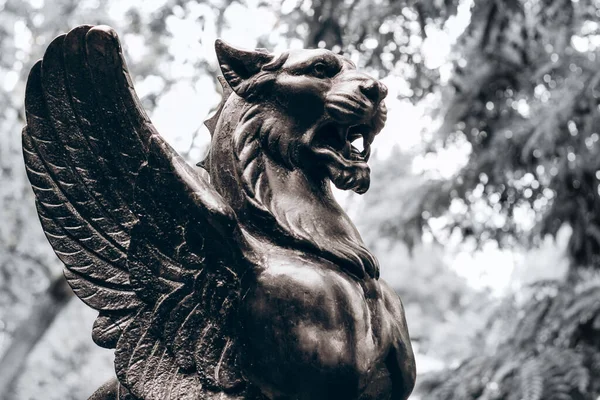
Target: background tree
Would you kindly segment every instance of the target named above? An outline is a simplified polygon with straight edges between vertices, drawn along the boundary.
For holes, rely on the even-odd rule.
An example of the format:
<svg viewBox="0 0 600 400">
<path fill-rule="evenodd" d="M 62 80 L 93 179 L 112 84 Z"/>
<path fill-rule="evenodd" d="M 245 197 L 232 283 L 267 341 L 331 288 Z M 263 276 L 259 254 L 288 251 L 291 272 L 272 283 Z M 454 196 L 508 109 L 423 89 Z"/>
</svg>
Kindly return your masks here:
<svg viewBox="0 0 600 400">
<path fill-rule="evenodd" d="M 514 246 L 525 237 L 535 244 L 546 234 L 554 235 L 567 223 L 572 229 L 567 251 L 571 262 L 567 281 L 534 286 L 525 299 L 497 312 L 490 321 L 502 321 L 502 337 L 493 345 L 488 345 L 483 357 L 470 357 L 451 375 L 443 374 L 428 382 L 428 397 L 444 399 L 524 398 L 533 399 L 595 399 L 600 393 L 600 341 L 600 282 L 598 278 L 600 242 L 597 234 L 599 221 L 598 104 L 599 61 L 597 55 L 598 4 L 592 2 L 543 1 L 539 2 L 482 2 L 474 4 L 472 21 L 458 44 L 453 78 L 443 97 L 447 103 L 443 123 L 433 147 L 443 145 L 459 137 L 473 148 L 468 163 L 459 173 L 448 193 L 451 201 L 463 201 L 467 208 L 467 215 L 454 215 L 450 225 L 479 240 L 493 239 L 504 245 Z M 503 217 L 500 223 L 475 224 L 474 212 L 483 204 Z M 476 20 L 478 13 L 489 17 Z"/>
</svg>

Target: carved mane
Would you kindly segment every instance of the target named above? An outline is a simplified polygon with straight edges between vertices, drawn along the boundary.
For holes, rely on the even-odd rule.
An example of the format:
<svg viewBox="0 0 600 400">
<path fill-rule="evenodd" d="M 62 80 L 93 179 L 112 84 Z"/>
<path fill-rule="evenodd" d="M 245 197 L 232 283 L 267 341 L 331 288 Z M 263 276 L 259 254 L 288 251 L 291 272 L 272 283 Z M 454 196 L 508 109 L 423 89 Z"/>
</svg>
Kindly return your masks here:
<svg viewBox="0 0 600 400">
<path fill-rule="evenodd" d="M 217 113 L 206 126 L 212 125 L 213 142 L 206 161 L 202 163 L 209 170 L 214 185 L 224 198 L 228 199 L 238 215 L 240 223 L 256 234 L 272 239 L 279 245 L 303 249 L 337 264 L 345 270 L 368 269 L 378 270 L 378 261 L 365 246 L 354 226 L 332 195 L 328 180 L 315 183 L 303 176 L 299 179 L 313 190 L 302 191 L 295 203 L 298 212 L 292 212 L 277 202 L 277 189 L 272 183 L 266 167 L 273 166 L 287 173 L 303 174 L 289 162 L 293 148 L 287 140 L 279 140 L 290 133 L 284 131 L 287 125 L 281 123 L 281 115 L 275 112 L 272 106 L 258 101 L 248 102 L 227 89 L 226 82 L 220 80 L 225 87 L 224 92 L 227 96 L 219 107 Z M 316 225 L 324 219 L 324 213 L 327 213 L 327 220 L 335 222 L 326 227 Z M 232 119 L 222 120 L 221 115 L 227 115 Z M 221 144 L 219 149 L 214 147 L 217 142 Z M 228 144 L 224 149 L 223 142 Z"/>
</svg>

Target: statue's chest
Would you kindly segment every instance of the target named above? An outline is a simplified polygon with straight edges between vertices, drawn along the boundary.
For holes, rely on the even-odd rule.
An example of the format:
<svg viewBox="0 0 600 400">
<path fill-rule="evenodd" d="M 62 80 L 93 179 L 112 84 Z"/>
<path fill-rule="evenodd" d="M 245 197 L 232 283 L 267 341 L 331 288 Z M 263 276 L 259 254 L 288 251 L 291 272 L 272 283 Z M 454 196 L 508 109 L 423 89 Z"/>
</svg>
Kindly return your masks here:
<svg viewBox="0 0 600 400">
<path fill-rule="evenodd" d="M 292 319 L 310 321 L 325 330 L 348 331 L 355 335 L 348 338 L 360 343 L 372 343 L 372 349 L 386 346 L 397 327 L 390 311 L 400 302 L 399 298 L 377 280 L 371 279 L 358 280 L 326 260 L 289 257 L 290 258 L 275 257 L 267 264 L 267 268 L 259 278 L 258 290 L 264 289 L 263 284 L 268 288 L 267 297 L 285 300 L 280 305 L 285 308 L 279 310 L 284 314 L 289 314 Z"/>
<path fill-rule="evenodd" d="M 330 389 L 348 391 L 347 399 L 358 398 L 373 374 L 383 363 L 392 346 L 398 327 L 391 316 L 388 298 L 384 288 L 375 280 L 363 282 L 350 277 L 334 265 L 300 257 L 285 257 L 275 256 L 270 259 L 265 268 L 247 288 L 243 300 L 244 304 L 242 317 L 246 342 L 246 361 L 252 367 L 246 370 L 254 382 L 273 391 L 288 395 L 297 395 L 296 390 L 303 392 L 322 385 L 329 387 L 326 392 L 331 394 Z M 260 365 L 265 366 L 275 358 L 278 362 L 278 372 L 261 370 Z M 306 394 L 310 399 L 327 398 L 311 392 Z M 324 374 L 323 371 L 331 371 L 332 375 Z M 312 380 L 314 385 L 306 386 Z"/>
</svg>

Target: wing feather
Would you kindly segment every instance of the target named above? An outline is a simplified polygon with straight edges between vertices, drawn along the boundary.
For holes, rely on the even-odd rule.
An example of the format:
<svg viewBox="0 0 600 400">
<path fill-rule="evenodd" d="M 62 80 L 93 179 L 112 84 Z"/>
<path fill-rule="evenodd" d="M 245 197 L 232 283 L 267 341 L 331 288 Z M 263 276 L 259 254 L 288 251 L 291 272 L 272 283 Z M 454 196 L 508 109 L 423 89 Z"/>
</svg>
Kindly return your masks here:
<svg viewBox="0 0 600 400">
<path fill-rule="evenodd" d="M 114 314 L 109 312 L 100 312 L 100 314 L 94 323 L 93 331 L 95 332 L 94 341 L 104 347 L 114 348 L 117 344 L 118 340 L 125 328 L 131 321 L 133 319 L 134 315 L 130 313 L 126 313 L 123 315 Z"/>
<path fill-rule="evenodd" d="M 115 32 L 107 27 L 94 27 L 87 32 L 85 39 L 86 43 L 87 63 L 95 89 L 95 104 L 101 113 L 95 115 L 96 123 L 100 122 L 105 127 L 104 132 L 105 139 L 113 143 L 115 148 L 107 156 L 111 158 L 116 174 L 129 189 L 122 191 L 130 205 L 133 195 L 133 188 L 136 182 L 138 169 L 147 156 L 147 144 L 150 136 L 157 133 L 140 105 L 136 95 L 132 92 L 132 88 L 120 45 Z"/>
<path fill-rule="evenodd" d="M 151 317 L 159 335 L 170 338 L 166 346 L 182 370 L 196 369 L 204 386 L 213 390 L 242 390 L 244 381 L 238 371 L 236 356 L 223 357 L 228 343 L 232 343 L 235 330 L 234 316 L 240 291 L 240 263 L 244 258 L 242 240 L 235 246 L 228 246 L 229 241 L 221 241 L 218 246 L 214 246 L 216 238 L 240 236 L 236 225 L 222 215 L 231 212 L 219 202 L 218 195 L 191 167 L 177 159 L 169 160 L 173 152 L 166 143 L 153 137 L 150 144 L 150 155 L 147 163 L 140 171 L 135 197 L 138 201 L 134 207 L 140 222 L 134 227 L 129 253 L 129 269 L 134 282 L 140 281 L 153 282 L 153 296 L 160 297 Z M 171 281 L 186 282 L 177 289 L 163 288 L 152 271 L 153 263 L 160 259 L 163 272 L 166 264 L 174 272 L 186 270 L 188 274 L 170 273 Z M 176 225 L 177 229 L 164 233 L 166 225 Z M 214 245 L 210 250 L 205 248 L 206 242 Z M 157 258 L 153 252 L 161 251 Z M 159 195 L 169 192 L 169 197 Z"/>
<path fill-rule="evenodd" d="M 37 193 L 38 203 L 50 217 L 60 217 L 60 226 L 64 228 L 81 227 L 80 221 L 88 221 L 85 232 L 70 231 L 75 235 L 88 238 L 92 236 L 98 238 L 98 244 L 108 244 L 106 257 L 110 259 L 123 258 L 123 268 L 125 268 L 127 237 L 119 241 L 117 235 L 122 233 L 121 229 L 117 226 L 97 201 L 90 201 L 93 199 L 77 172 L 68 162 L 68 154 L 57 137 L 55 131 L 51 125 L 47 110 L 44 106 L 40 76 L 42 64 L 38 63 L 33 68 L 29 77 L 26 94 L 26 107 L 28 124 L 24 132 L 23 146 L 25 150 L 25 159 L 28 170 L 37 172 L 29 174 L 29 179 L 35 187 L 55 189 L 51 192 L 46 192 L 42 195 Z"/>
<path fill-rule="evenodd" d="M 115 367 L 120 383 L 136 397 L 150 399 L 204 399 L 208 392 L 221 392 L 224 399 L 244 390 L 245 384 L 237 366 L 236 312 L 239 301 L 241 276 L 252 264 L 252 253 L 237 224 L 235 213 L 207 181 L 166 143 L 154 128 L 135 93 L 117 36 L 109 27 L 80 26 L 54 40 L 49 46 L 42 60 L 33 67 L 28 80 L 25 101 L 27 125 L 23 131 L 23 152 L 28 176 L 35 194 L 38 213 L 48 240 L 65 266 L 65 276 L 76 295 L 99 312 L 93 331 L 93 339 L 101 346 L 115 349 Z"/>
<path fill-rule="evenodd" d="M 128 232 L 135 220 L 127 204 L 122 197 L 129 188 L 115 185 L 122 181 L 114 179 L 115 175 L 101 155 L 108 152 L 98 145 L 102 133 L 106 123 L 91 125 L 89 119 L 93 113 L 98 119 L 99 113 L 89 104 L 94 104 L 90 97 L 94 92 L 89 86 L 92 81 L 88 71 L 83 65 L 84 58 L 82 54 L 75 53 L 65 57 L 64 48 L 74 48 L 69 43 L 73 41 L 80 41 L 91 27 L 80 27 L 72 31 L 62 39 L 55 40 L 49 47 L 44 58 L 42 73 L 44 89 L 47 94 L 48 106 L 52 111 L 57 134 L 68 152 L 70 161 L 93 196 L 114 219 L 114 223 L 119 224 L 124 232 Z M 88 97 L 86 104 L 79 101 L 76 96 L 81 96 L 85 92 Z M 101 145 L 110 148 L 112 141 L 104 141 Z M 105 193 L 107 188 L 111 188 L 110 194 Z M 73 72 L 70 68 L 77 68 L 77 73 Z"/>
</svg>

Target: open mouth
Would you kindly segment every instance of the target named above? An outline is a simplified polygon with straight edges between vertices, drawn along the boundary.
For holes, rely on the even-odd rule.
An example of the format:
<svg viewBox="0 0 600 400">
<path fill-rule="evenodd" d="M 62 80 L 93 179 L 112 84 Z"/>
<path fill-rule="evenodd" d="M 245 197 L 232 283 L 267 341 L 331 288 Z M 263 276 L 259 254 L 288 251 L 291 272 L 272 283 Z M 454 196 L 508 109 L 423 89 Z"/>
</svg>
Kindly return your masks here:
<svg viewBox="0 0 600 400">
<path fill-rule="evenodd" d="M 373 128 L 368 124 L 346 125 L 328 121 L 315 131 L 311 145 L 313 153 L 322 160 L 329 177 L 336 187 L 343 190 L 353 190 L 360 194 L 367 192 L 370 182 L 370 170 L 367 164 L 370 153 L 370 145 L 374 135 Z"/>
<path fill-rule="evenodd" d="M 349 161 L 368 161 L 370 153 L 370 145 L 372 128 L 366 124 L 350 125 L 352 126 L 338 124 L 333 122 L 328 122 L 316 131 L 313 141 L 313 146 L 320 148 L 327 148 L 337 153 Z"/>
</svg>

